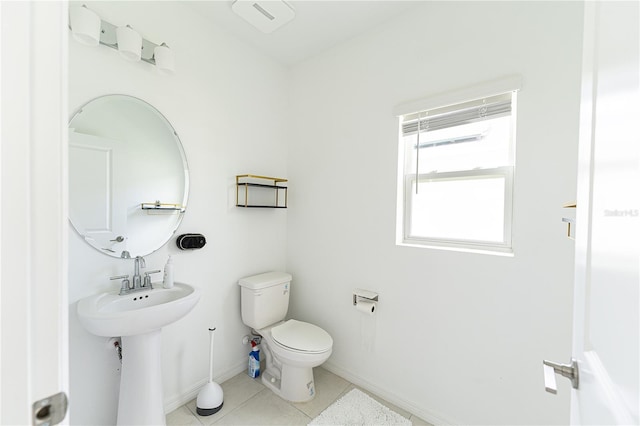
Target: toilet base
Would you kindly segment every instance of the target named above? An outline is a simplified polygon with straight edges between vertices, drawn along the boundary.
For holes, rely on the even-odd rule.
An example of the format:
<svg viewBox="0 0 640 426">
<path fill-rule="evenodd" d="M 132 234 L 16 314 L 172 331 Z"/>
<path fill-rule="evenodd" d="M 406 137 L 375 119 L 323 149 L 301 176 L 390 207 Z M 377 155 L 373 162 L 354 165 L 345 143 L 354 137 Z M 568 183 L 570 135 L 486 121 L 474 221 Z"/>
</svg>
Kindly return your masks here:
<svg viewBox="0 0 640 426">
<path fill-rule="evenodd" d="M 308 367 L 298 367 L 290 366 L 283 366 L 280 379 L 271 374 L 268 368 L 262 375 L 262 383 L 267 387 L 272 390 L 275 394 L 288 401 L 295 402 L 308 402 L 315 398 L 315 384 L 313 376 L 313 369 Z"/>
</svg>

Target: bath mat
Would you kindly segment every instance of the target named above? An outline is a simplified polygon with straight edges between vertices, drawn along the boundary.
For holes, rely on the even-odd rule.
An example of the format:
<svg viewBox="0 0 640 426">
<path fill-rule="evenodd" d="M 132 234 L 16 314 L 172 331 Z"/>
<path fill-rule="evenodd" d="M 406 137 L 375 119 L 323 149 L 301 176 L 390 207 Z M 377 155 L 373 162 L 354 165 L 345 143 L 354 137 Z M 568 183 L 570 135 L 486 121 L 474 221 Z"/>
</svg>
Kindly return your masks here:
<svg viewBox="0 0 640 426">
<path fill-rule="evenodd" d="M 350 426 L 354 425 L 371 426 L 395 426 L 397 425 L 408 426 L 412 425 L 412 422 L 386 407 L 359 390 L 353 389 L 348 393 L 326 409 L 309 423 L 309 426 L 324 425 L 339 426 Z"/>
</svg>

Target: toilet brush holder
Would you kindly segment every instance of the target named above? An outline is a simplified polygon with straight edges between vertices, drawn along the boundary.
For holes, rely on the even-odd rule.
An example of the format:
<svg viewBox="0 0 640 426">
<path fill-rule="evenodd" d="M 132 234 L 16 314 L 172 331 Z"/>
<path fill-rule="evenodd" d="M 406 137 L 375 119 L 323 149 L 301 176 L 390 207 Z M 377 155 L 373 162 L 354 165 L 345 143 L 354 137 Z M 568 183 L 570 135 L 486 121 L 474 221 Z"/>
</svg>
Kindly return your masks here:
<svg viewBox="0 0 640 426">
<path fill-rule="evenodd" d="M 223 391 L 220 385 L 213 381 L 213 360 L 214 338 L 214 332 L 217 328 L 209 328 L 210 336 L 210 354 L 209 377 L 209 381 L 198 394 L 196 402 L 196 410 L 198 415 L 203 416 L 208 416 L 216 413 L 223 407 Z"/>
</svg>

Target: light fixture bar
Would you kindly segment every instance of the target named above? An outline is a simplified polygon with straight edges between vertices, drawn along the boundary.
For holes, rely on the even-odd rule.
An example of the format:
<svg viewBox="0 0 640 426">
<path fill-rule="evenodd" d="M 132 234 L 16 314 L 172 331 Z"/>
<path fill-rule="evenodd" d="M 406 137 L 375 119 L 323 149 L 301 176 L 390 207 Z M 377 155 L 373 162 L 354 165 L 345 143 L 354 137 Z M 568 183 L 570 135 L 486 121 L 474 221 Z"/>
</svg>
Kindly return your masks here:
<svg viewBox="0 0 640 426">
<path fill-rule="evenodd" d="M 104 20 L 101 20 L 101 25 L 100 44 L 118 50 L 118 47 L 116 35 L 116 26 Z M 156 66 L 156 62 L 154 56 L 154 50 L 158 45 L 142 37 L 142 45 L 141 60 Z"/>
</svg>

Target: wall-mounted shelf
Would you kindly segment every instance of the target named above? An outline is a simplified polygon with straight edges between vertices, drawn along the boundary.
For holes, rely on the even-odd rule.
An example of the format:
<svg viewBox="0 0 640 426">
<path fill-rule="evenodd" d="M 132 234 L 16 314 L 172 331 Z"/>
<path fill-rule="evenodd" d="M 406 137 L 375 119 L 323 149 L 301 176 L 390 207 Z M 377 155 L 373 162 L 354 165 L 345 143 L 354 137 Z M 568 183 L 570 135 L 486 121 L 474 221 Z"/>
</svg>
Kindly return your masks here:
<svg viewBox="0 0 640 426">
<path fill-rule="evenodd" d="M 236 176 L 236 206 L 247 208 L 287 208 L 288 189 L 286 185 L 287 179 L 263 176 L 248 174 Z"/>
<path fill-rule="evenodd" d="M 160 211 L 167 212 L 185 212 L 186 208 L 182 205 L 178 204 L 162 203 L 158 200 L 151 203 L 141 203 L 141 209 L 146 210 L 160 212 Z"/>
</svg>

